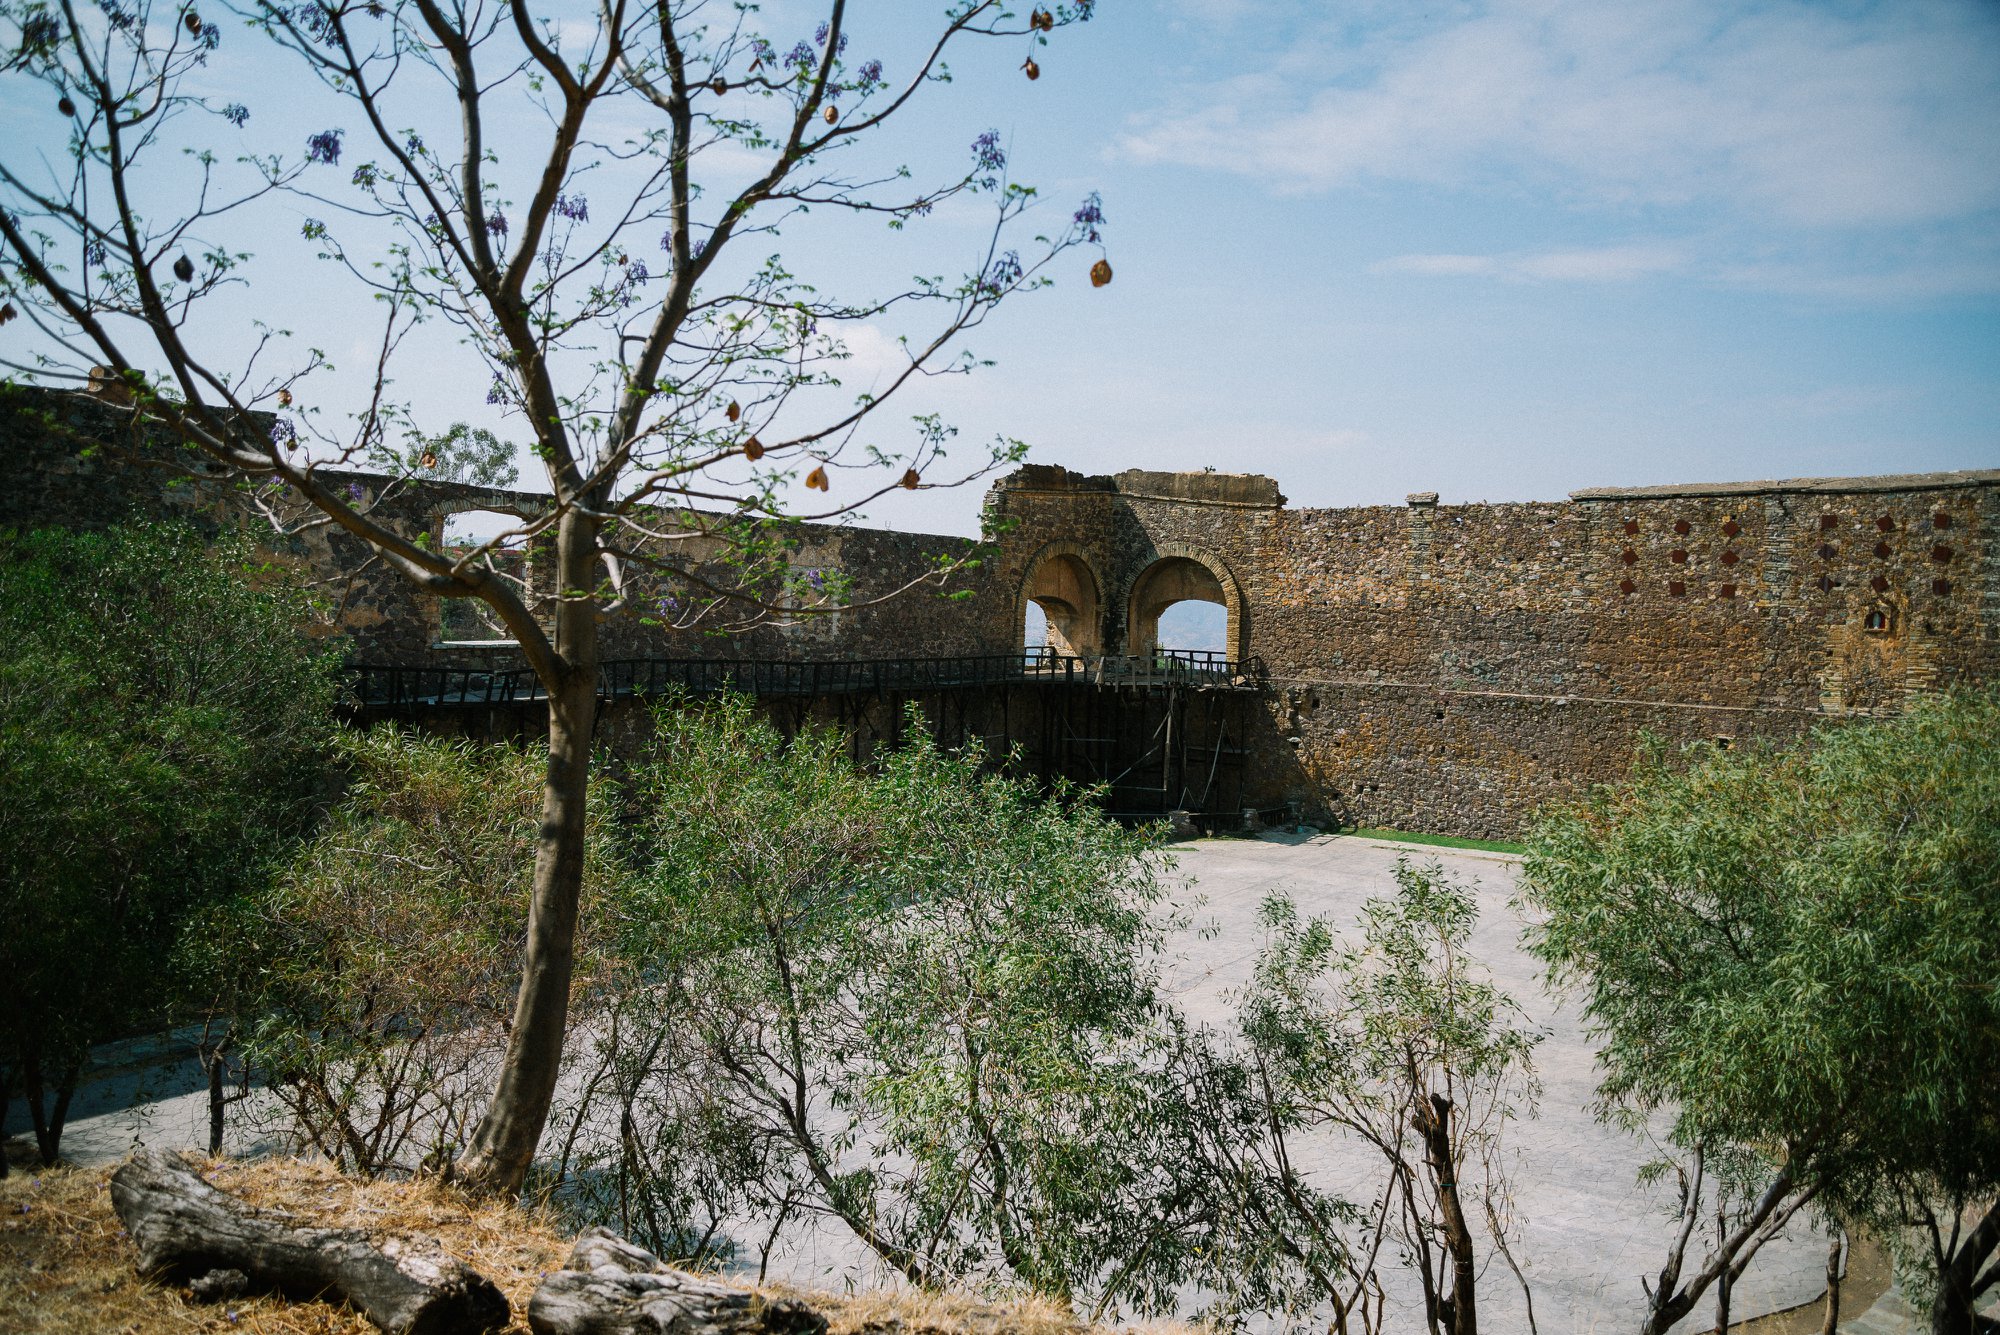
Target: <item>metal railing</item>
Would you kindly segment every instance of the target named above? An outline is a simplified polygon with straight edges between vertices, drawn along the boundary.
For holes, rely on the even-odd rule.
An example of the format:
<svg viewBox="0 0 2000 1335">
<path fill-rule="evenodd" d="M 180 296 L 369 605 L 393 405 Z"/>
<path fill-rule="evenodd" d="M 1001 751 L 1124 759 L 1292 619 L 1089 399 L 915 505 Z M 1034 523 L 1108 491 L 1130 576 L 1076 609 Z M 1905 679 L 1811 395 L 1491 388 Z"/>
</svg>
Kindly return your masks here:
<svg viewBox="0 0 2000 1335">
<path fill-rule="evenodd" d="M 698 695 L 732 692 L 758 696 L 805 696 L 924 691 L 1007 685 L 1092 685 L 1097 686 L 1242 688 L 1253 684 L 1243 666 L 1221 654 L 1170 650 L 1150 655 L 1085 658 L 1040 648 L 1020 653 L 874 660 L 630 659 L 601 663 L 597 688 L 600 698 L 659 695 L 675 691 Z M 547 694 L 531 670 L 361 664 L 352 669 L 355 700 L 364 708 L 515 705 L 545 699 Z"/>
</svg>

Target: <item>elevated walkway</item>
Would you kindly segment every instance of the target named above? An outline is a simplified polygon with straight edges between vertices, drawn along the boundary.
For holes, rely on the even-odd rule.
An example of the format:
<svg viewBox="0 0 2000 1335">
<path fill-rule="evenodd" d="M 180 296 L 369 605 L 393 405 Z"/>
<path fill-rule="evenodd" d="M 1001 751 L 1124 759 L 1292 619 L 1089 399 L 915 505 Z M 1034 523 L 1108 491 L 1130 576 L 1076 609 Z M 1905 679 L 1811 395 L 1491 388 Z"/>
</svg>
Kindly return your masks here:
<svg viewBox="0 0 2000 1335">
<path fill-rule="evenodd" d="M 1181 691 L 1255 692 L 1264 689 L 1261 664 L 1243 664 L 1216 653 L 1172 650 L 1141 658 L 1113 656 L 1083 658 L 1040 650 L 1017 654 L 836 661 L 671 658 L 618 660 L 599 665 L 599 697 L 606 700 L 680 692 L 693 696 L 733 692 L 759 697 L 817 697 L 958 691 L 997 687 L 1087 687 L 1153 694 Z M 413 710 L 462 707 L 486 708 L 534 704 L 547 696 L 532 670 L 360 664 L 352 669 L 353 698 L 363 710 Z"/>
</svg>

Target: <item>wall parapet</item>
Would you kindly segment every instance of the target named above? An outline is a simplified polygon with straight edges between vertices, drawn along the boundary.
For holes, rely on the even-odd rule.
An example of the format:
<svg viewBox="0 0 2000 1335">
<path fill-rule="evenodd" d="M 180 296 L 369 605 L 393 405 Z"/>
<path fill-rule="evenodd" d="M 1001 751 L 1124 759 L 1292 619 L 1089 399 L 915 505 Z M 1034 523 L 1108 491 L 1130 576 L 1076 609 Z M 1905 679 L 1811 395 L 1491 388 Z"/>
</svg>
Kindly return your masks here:
<svg viewBox="0 0 2000 1335">
<path fill-rule="evenodd" d="M 2000 486 L 2000 470 L 1962 470 L 1956 471 L 1852 477 L 1803 478 L 1711 483 L 1668 484 L 1636 487 L 1607 487 L 1579 489 L 1568 494 L 1572 500 L 1582 502 L 1769 495 L 1901 492 L 1964 488 L 1968 486 Z"/>
</svg>

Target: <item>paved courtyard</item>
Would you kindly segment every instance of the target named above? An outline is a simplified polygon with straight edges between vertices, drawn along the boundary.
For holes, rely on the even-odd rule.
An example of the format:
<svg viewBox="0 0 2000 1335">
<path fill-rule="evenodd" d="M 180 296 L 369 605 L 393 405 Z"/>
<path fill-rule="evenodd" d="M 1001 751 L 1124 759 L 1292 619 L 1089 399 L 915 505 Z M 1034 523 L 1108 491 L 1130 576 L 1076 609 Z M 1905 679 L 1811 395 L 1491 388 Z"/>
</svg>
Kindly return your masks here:
<svg viewBox="0 0 2000 1335">
<path fill-rule="evenodd" d="M 1354 837 L 1271 836 L 1260 840 L 1208 839 L 1175 847 L 1183 901 L 1193 901 L 1194 928 L 1176 940 L 1166 972 L 1171 993 L 1195 1018 L 1221 1028 L 1229 1021 L 1228 992 L 1246 981 L 1259 946 L 1258 907 L 1272 892 L 1288 894 L 1302 910 L 1351 924 L 1367 898 L 1392 892 L 1391 870 L 1398 857 L 1435 858 L 1457 876 L 1477 879 L 1480 916 L 1472 948 L 1547 1037 L 1536 1052 L 1543 1089 L 1538 1115 L 1511 1128 L 1514 1198 L 1522 1235 L 1516 1254 L 1531 1284 L 1541 1335 L 1632 1331 L 1642 1308 L 1639 1276 L 1657 1274 L 1670 1233 L 1665 1199 L 1635 1183 L 1648 1148 L 1598 1125 L 1587 1112 L 1595 1081 L 1591 1054 L 1572 1005 L 1547 995 L 1519 941 L 1520 918 L 1512 907 L 1517 861 L 1504 855 L 1388 844 Z M 194 1148 L 206 1142 L 205 1101 L 190 1063 L 156 1070 L 136 1051 L 127 1066 L 81 1089 L 64 1145 L 66 1157 L 87 1164 L 115 1162 L 139 1144 Z M 1822 1290 L 1823 1243 L 1802 1227 L 1761 1254 L 1738 1286 L 1734 1310 L 1739 1319 L 1814 1299 Z M 816 1287 L 861 1287 L 885 1279 L 844 1231 L 800 1235 L 772 1259 L 771 1274 Z M 1380 1170 L 1370 1153 L 1331 1140 L 1314 1144 L 1309 1169 L 1322 1181 L 1364 1201 Z M 1528 1330 L 1520 1289 L 1497 1257 L 1483 1273 L 1479 1292 L 1486 1330 L 1511 1332 Z M 1893 1292 L 1870 1311 L 1853 1311 L 1841 1328 L 1873 1335 L 1903 1335 L 1917 1328 Z M 1708 1331 L 1713 1311 L 1706 1303 L 1679 1329 Z M 23 1135 L 26 1114 L 18 1101 L 8 1111 L 7 1130 Z M 260 1146 L 231 1137 L 231 1152 L 255 1152 Z M 1420 1329 L 1412 1319 L 1391 1329 Z"/>
<path fill-rule="evenodd" d="M 1535 1314 L 1541 1335 L 1634 1330 L 1643 1309 L 1640 1275 L 1657 1276 L 1671 1237 L 1667 1196 L 1638 1186 L 1635 1173 L 1651 1155 L 1646 1145 L 1597 1125 L 1587 1110 L 1595 1085 L 1592 1051 L 1582 1032 L 1575 1006 L 1549 996 L 1540 984 L 1537 964 L 1519 945 L 1521 918 L 1512 905 L 1518 859 L 1500 854 L 1388 844 L 1358 837 L 1269 837 L 1260 840 L 1214 839 L 1177 846 L 1178 869 L 1203 900 L 1194 913 L 1210 930 L 1186 935 L 1168 976 L 1179 1001 L 1191 1014 L 1220 1027 L 1228 1022 L 1227 992 L 1247 981 L 1260 943 L 1258 907 L 1269 894 L 1283 893 L 1305 911 L 1352 926 L 1366 899 L 1394 892 L 1391 871 L 1398 857 L 1436 860 L 1457 877 L 1477 880 L 1480 914 L 1471 949 L 1547 1036 L 1535 1053 L 1543 1088 L 1538 1115 L 1510 1127 L 1514 1198 L 1522 1236 L 1515 1255 L 1532 1287 Z M 1824 1242 L 1796 1224 L 1791 1235 L 1761 1252 L 1736 1289 L 1732 1313 L 1739 1319 L 1813 1299 L 1823 1292 Z M 1497 1257 L 1487 1265 L 1478 1290 L 1485 1329 L 1527 1331 L 1522 1293 Z M 1351 1145 L 1322 1143 L 1312 1169 L 1333 1184 L 1352 1183 L 1358 1200 L 1379 1180 L 1379 1155 Z M 1711 1330 L 1713 1308 L 1706 1302 L 1677 1329 Z"/>
</svg>

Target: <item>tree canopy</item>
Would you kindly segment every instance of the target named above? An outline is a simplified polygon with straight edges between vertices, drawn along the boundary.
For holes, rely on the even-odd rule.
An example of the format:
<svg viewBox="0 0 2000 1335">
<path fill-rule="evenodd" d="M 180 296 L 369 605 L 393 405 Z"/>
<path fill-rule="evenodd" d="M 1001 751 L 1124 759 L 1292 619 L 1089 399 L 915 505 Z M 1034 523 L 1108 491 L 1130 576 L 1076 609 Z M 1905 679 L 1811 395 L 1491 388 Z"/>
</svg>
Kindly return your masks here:
<svg viewBox="0 0 2000 1335">
<path fill-rule="evenodd" d="M 303 633 L 304 605 L 280 571 L 256 564 L 241 545 L 211 546 L 185 528 L 141 527 L 101 533 L 43 532 L 0 534 L 0 919 L 0 1064 L 25 1080 L 45 1159 L 54 1160 L 68 1095 L 89 1047 L 161 1018 L 175 994 L 169 964 L 177 932 L 199 911 L 251 888 L 307 822 L 321 783 L 336 694 L 335 657 Z"/>
<path fill-rule="evenodd" d="M 1556 981 L 1577 987 L 1602 1046 L 1606 1109 L 1640 1123 L 1663 1117 L 1673 1144 L 1717 1162 L 1734 1150 L 1763 1165 L 1754 1199 L 1770 1221 L 1814 1197 L 1851 1210 L 1892 1199 L 1941 1221 L 1940 1244 L 1968 1205 L 1986 1222 L 1932 1259 L 1968 1287 L 2000 1278 L 1961 1250 L 1996 1251 L 2000 1177 L 2000 694 L 1986 690 L 1920 699 L 1899 717 L 1824 728 L 1796 749 L 1695 747 L 1679 755 L 1656 741 L 1641 754 L 1631 781 L 1546 813 L 1530 833 L 1525 898 L 1540 915 L 1531 942 Z M 1728 1256 L 1747 1262 L 1754 1227 Z"/>
</svg>

